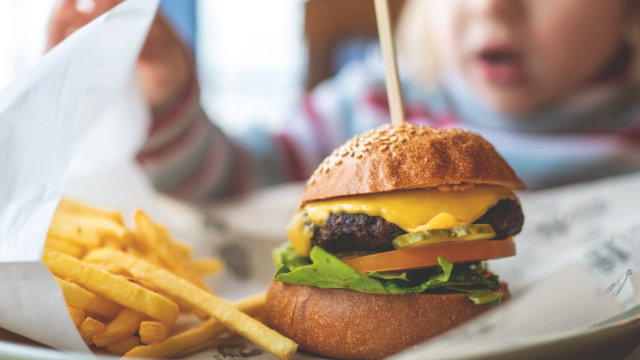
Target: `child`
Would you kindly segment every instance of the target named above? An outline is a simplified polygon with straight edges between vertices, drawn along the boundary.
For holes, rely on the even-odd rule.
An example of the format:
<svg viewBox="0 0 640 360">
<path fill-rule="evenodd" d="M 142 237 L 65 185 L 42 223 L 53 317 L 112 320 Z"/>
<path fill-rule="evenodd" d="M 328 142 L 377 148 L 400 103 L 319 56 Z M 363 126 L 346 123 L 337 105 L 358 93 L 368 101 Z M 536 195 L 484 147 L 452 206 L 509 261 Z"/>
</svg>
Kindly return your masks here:
<svg viewBox="0 0 640 360">
<path fill-rule="evenodd" d="M 468 128 L 485 136 L 510 163 L 530 188 L 539 188 L 640 170 L 640 44 L 638 15 L 640 4 L 635 0 L 595 0 L 586 5 L 580 0 L 462 0 L 448 1 L 408 0 L 399 30 L 406 121 L 440 127 Z M 140 59 L 143 81 L 155 118 L 146 144 L 139 154 L 139 161 L 159 189 L 187 200 L 199 201 L 275 182 L 305 179 L 327 153 L 353 135 L 389 121 L 382 66 L 379 59 L 350 65 L 306 95 L 281 132 L 272 134 L 255 131 L 240 139 L 230 139 L 209 121 L 199 105 L 195 72 L 190 53 L 160 16 L 154 24 Z M 50 34 L 67 34 L 62 29 L 78 26 L 68 14 L 62 18 L 54 13 Z M 51 36 L 53 45 L 62 38 Z"/>
</svg>

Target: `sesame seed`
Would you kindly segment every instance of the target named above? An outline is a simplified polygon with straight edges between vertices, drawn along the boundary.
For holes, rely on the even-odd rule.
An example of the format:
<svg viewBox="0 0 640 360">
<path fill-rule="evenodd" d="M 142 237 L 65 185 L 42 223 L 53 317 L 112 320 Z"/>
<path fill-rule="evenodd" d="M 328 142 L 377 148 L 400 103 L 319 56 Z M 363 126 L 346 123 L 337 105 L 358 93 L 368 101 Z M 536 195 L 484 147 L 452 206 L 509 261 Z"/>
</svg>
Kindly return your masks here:
<svg viewBox="0 0 640 360">
<path fill-rule="evenodd" d="M 387 145 L 383 145 L 379 147 L 380 152 L 381 151 L 383 151 L 387 150 L 388 146 Z"/>
</svg>

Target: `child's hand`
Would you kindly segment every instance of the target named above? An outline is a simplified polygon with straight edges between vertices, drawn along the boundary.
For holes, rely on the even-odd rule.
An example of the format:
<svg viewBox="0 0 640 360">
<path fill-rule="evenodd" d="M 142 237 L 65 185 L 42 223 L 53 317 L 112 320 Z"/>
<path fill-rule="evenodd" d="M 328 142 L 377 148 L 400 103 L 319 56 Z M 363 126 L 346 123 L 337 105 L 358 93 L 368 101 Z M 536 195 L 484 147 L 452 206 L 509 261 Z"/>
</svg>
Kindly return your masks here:
<svg viewBox="0 0 640 360">
<path fill-rule="evenodd" d="M 160 110 L 185 95 L 195 78 L 195 64 L 191 52 L 174 31 L 162 14 L 157 14 L 154 20 L 138 60 L 138 68 L 142 81 L 142 86 L 152 110 Z"/>
<path fill-rule="evenodd" d="M 76 6 L 76 0 L 59 0 L 55 6 L 49 21 L 46 49 L 48 51 L 76 30 L 89 22 L 121 2 L 121 0 L 101 0 L 93 1 L 93 7 L 90 9 L 83 9 L 83 11 L 79 11 Z"/>
<path fill-rule="evenodd" d="M 191 53 L 162 15 L 158 14 L 154 20 L 138 60 L 138 65 L 142 86 L 151 109 L 155 111 L 163 108 L 182 96 L 188 89 L 195 76 L 194 64 Z M 76 6 L 76 0 L 59 0 L 52 13 L 48 28 L 47 51 L 59 43 L 76 30 L 123 1 L 121 0 L 94 0 L 92 8 L 79 11 Z"/>
</svg>

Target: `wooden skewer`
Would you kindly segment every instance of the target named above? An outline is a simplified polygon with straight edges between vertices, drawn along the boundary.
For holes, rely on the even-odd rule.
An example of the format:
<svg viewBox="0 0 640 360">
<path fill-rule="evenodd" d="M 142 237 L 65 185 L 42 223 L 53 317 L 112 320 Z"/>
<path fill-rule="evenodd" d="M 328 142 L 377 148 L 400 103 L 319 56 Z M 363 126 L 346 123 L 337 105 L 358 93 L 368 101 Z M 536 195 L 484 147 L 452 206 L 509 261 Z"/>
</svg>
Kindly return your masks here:
<svg viewBox="0 0 640 360">
<path fill-rule="evenodd" d="M 385 75 L 388 99 L 390 108 L 391 121 L 393 125 L 400 125 L 405 121 L 403 104 L 402 99 L 402 92 L 399 80 L 398 71 L 396 61 L 396 51 L 391 29 L 391 24 L 389 12 L 388 0 L 374 0 L 376 13 L 377 25 L 382 52 L 385 69 Z"/>
</svg>

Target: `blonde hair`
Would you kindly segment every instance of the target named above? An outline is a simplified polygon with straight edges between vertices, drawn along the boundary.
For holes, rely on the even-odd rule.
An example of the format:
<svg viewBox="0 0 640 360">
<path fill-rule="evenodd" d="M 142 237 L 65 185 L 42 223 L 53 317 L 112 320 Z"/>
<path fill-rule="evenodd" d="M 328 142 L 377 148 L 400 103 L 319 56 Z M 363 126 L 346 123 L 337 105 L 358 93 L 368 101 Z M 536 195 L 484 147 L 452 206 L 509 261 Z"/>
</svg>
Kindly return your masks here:
<svg viewBox="0 0 640 360">
<path fill-rule="evenodd" d="M 407 0 L 402 10 L 396 29 L 396 34 L 398 49 L 403 61 L 408 67 L 411 76 L 416 76 L 421 80 L 429 84 L 434 84 L 439 82 L 440 72 L 439 60 L 436 56 L 437 50 L 430 32 L 429 19 L 426 15 L 429 10 L 429 1 L 425 0 Z"/>
<path fill-rule="evenodd" d="M 396 30 L 398 50 L 411 75 L 417 77 L 427 85 L 434 85 L 440 81 L 441 71 L 441 64 L 429 24 L 429 17 L 425 15 L 430 11 L 430 0 L 406 0 Z M 627 18 L 621 30 L 621 38 L 630 48 L 632 57 L 629 71 L 634 79 L 640 81 L 640 0 L 628 0 L 629 11 L 627 13 Z"/>
<path fill-rule="evenodd" d="M 636 80 L 640 81 L 640 0 L 630 0 L 629 8 L 630 7 L 627 18 L 622 30 L 622 35 L 624 40 L 630 47 L 632 57 L 630 67 L 631 75 Z"/>
</svg>

